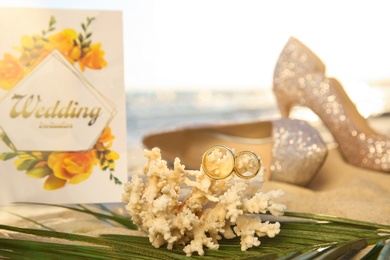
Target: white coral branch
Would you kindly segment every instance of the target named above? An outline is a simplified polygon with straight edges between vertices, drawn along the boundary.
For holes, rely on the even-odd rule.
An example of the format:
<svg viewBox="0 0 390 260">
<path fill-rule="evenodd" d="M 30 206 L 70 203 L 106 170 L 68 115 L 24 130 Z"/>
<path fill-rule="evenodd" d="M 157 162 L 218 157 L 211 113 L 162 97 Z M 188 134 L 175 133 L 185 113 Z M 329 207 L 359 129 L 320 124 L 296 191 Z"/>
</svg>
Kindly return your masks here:
<svg viewBox="0 0 390 260">
<path fill-rule="evenodd" d="M 211 249 L 219 249 L 218 241 L 223 238 L 241 237 L 241 249 L 246 250 L 251 247 L 260 245 L 259 237 L 266 236 L 273 237 L 280 232 L 280 223 L 262 222 L 259 216 L 246 215 L 249 213 L 264 213 L 269 212 L 276 216 L 282 215 L 285 209 L 284 204 L 279 204 L 273 201 L 283 195 L 283 191 L 253 192 L 253 185 L 250 181 L 232 177 L 221 180 L 210 179 L 202 170 L 196 171 L 186 171 L 178 158 L 174 161 L 174 170 L 168 169 L 166 162 L 161 159 L 160 149 L 155 148 L 150 151 L 145 150 L 145 155 L 148 159 L 144 169 L 147 180 L 146 184 L 139 176 L 133 176 L 131 182 L 125 184 L 122 200 L 127 203 L 126 208 L 130 215 L 132 220 L 139 228 L 147 233 L 151 244 L 157 248 L 167 244 L 167 249 L 172 249 L 175 244 L 185 244 L 184 251 L 190 257 L 195 251 L 200 255 L 204 255 L 204 247 Z M 260 188 L 263 178 L 259 176 L 255 185 Z M 178 196 L 182 188 L 190 192 L 184 192 L 185 196 Z M 214 153 L 214 162 L 219 162 L 218 153 Z M 263 170 L 258 174 L 262 175 Z"/>
</svg>

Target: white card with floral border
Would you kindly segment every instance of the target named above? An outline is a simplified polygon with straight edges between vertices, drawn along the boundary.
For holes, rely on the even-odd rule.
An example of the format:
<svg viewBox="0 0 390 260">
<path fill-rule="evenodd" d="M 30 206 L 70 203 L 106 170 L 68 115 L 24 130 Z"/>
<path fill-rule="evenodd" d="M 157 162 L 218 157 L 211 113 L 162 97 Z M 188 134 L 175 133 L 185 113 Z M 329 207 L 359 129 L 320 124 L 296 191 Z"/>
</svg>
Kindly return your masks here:
<svg viewBox="0 0 390 260">
<path fill-rule="evenodd" d="M 122 13 L 118 11 L 103 11 L 4 8 L 0 10 L 0 168 L 0 205 L 16 202 L 32 202 L 61 204 L 82 203 L 97 203 L 120 202 L 123 189 L 122 185 L 127 179 L 126 132 L 125 95 L 123 65 Z"/>
</svg>

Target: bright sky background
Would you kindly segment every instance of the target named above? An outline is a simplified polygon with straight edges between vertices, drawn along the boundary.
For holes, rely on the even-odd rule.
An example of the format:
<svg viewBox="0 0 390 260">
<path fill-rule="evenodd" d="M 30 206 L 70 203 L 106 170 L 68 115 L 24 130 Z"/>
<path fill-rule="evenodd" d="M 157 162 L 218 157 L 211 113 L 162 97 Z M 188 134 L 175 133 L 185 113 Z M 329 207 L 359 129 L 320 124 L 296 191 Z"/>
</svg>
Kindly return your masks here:
<svg viewBox="0 0 390 260">
<path fill-rule="evenodd" d="M 330 0 L 274 0 L 270 1 L 244 0 L 86 0 L 0 0 L 0 7 L 37 7 L 79 9 L 122 10 L 124 18 L 125 83 L 127 89 L 184 88 L 270 88 L 274 66 L 280 52 L 290 35 L 295 36 L 311 48 L 327 65 L 329 75 L 357 80 L 390 79 L 390 27 L 389 2 L 385 0 L 346 1 Z"/>
</svg>

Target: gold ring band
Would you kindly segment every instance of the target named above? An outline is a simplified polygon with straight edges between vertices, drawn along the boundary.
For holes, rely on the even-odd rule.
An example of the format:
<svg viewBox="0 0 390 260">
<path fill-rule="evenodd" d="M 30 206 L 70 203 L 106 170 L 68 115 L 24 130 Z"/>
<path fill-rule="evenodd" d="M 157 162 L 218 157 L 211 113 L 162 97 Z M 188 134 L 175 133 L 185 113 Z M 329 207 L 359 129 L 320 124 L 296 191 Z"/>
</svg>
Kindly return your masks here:
<svg viewBox="0 0 390 260">
<path fill-rule="evenodd" d="M 211 146 L 204 154 L 202 158 L 202 166 L 203 170 L 209 177 L 217 180 L 224 179 L 228 177 L 233 173 L 234 169 L 234 164 L 235 160 L 233 151 L 227 147 L 219 145 L 215 146 Z M 207 162 L 208 158 L 211 154 L 212 157 L 211 160 L 215 160 L 211 162 Z M 219 154 L 213 154 L 221 151 L 222 150 L 223 155 Z M 226 161 L 228 156 L 231 157 L 231 161 Z M 217 164 L 213 164 L 216 159 Z M 213 158 L 217 155 L 218 157 Z"/>
<path fill-rule="evenodd" d="M 248 179 L 252 178 L 256 176 L 260 170 L 262 166 L 262 162 L 260 158 L 254 152 L 250 151 L 240 151 L 235 157 L 235 173 L 241 178 Z M 240 160 L 237 159 L 244 156 L 249 156 L 250 158 L 246 164 L 247 165 L 239 165 Z"/>
</svg>

